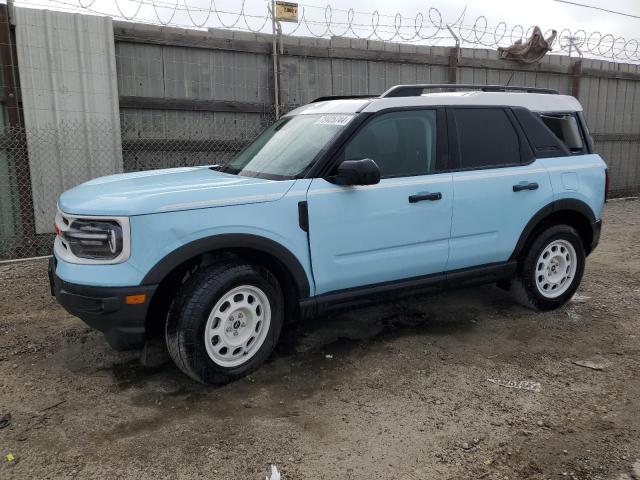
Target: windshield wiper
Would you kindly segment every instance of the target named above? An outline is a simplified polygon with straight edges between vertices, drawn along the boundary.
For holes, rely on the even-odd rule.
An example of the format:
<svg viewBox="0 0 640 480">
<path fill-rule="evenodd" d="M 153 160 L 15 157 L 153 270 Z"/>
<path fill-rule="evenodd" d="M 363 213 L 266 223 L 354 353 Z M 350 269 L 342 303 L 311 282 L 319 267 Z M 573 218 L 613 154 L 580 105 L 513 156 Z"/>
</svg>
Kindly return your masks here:
<svg viewBox="0 0 640 480">
<path fill-rule="evenodd" d="M 224 173 L 226 173 L 236 175 L 241 171 L 241 169 L 236 167 L 233 167 L 227 164 L 223 165 L 216 166 L 219 168 L 213 169 Z"/>
</svg>

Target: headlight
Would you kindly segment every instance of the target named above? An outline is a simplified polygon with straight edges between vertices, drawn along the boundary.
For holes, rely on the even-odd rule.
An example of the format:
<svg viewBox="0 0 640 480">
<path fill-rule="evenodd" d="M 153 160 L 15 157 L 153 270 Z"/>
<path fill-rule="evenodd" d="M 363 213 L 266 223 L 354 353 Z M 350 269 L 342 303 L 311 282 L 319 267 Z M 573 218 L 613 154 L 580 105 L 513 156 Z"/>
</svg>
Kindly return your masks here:
<svg viewBox="0 0 640 480">
<path fill-rule="evenodd" d="M 123 245 L 122 238 L 122 228 L 116 221 L 107 221 L 85 220 L 77 219 L 72 221 L 69 229 L 60 233 L 74 255 L 80 258 L 113 260 L 121 254 Z"/>
<path fill-rule="evenodd" d="M 128 217 L 89 217 L 70 215 L 58 211 L 55 221 L 55 227 L 57 235 L 54 246 L 54 250 L 62 259 L 71 263 L 119 263 L 124 261 L 129 257 L 130 245 L 130 231 Z"/>
</svg>

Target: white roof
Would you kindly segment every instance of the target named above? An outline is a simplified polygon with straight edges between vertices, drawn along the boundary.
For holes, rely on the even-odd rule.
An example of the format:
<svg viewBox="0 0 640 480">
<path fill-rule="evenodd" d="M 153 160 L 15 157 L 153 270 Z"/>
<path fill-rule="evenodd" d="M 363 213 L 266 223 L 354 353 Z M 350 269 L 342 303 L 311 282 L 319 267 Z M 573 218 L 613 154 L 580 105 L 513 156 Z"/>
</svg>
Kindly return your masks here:
<svg viewBox="0 0 640 480">
<path fill-rule="evenodd" d="M 290 113 L 294 115 L 301 114 L 326 113 L 342 113 L 375 112 L 386 108 L 421 106 L 515 106 L 524 107 L 535 112 L 568 112 L 583 111 L 582 106 L 576 98 L 566 95 L 540 93 L 508 92 L 460 91 L 462 92 L 441 92 L 424 94 L 420 96 L 359 99 L 351 99 L 331 100 L 313 103 L 298 108 Z"/>
</svg>

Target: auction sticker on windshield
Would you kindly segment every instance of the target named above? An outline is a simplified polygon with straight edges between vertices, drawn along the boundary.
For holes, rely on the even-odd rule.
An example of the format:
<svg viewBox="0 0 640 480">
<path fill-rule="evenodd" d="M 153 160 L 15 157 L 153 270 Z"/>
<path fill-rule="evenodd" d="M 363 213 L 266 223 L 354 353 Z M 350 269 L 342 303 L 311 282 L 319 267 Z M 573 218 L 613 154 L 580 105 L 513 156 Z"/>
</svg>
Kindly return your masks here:
<svg viewBox="0 0 640 480">
<path fill-rule="evenodd" d="M 316 120 L 315 124 L 320 125 L 332 125 L 345 126 L 353 117 L 353 115 L 347 115 L 334 114 L 330 115 L 322 115 Z"/>
</svg>

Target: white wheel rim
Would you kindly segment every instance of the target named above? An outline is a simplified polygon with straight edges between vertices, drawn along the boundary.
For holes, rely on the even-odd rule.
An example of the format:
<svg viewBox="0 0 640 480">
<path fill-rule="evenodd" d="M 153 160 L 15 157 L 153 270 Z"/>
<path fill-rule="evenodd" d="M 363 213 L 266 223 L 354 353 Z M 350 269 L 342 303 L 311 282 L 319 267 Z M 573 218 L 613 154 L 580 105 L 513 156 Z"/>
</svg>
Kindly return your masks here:
<svg viewBox="0 0 640 480">
<path fill-rule="evenodd" d="M 207 320 L 204 333 L 204 339 L 208 355 L 214 363 L 223 367 L 233 367 L 238 366 L 250 360 L 262 346 L 269 330 L 271 318 L 271 312 L 270 303 L 265 293 L 259 288 L 249 285 L 243 285 L 234 288 L 222 296 L 214 306 Z"/>
<path fill-rule="evenodd" d="M 567 291 L 573 283 L 577 267 L 577 256 L 574 248 L 572 244 L 565 240 L 554 240 L 543 249 L 537 261 L 535 270 L 536 284 L 538 290 L 545 298 L 557 298 Z"/>
</svg>

